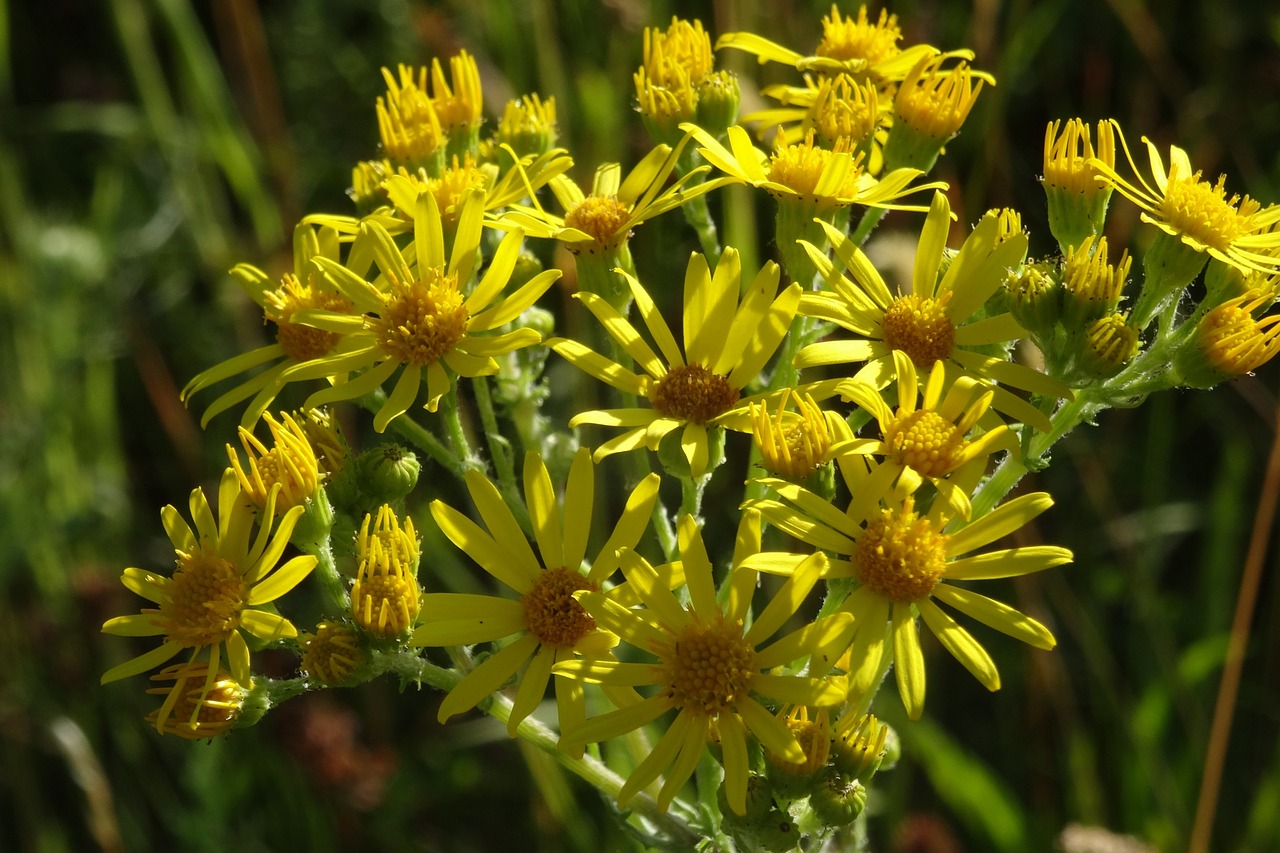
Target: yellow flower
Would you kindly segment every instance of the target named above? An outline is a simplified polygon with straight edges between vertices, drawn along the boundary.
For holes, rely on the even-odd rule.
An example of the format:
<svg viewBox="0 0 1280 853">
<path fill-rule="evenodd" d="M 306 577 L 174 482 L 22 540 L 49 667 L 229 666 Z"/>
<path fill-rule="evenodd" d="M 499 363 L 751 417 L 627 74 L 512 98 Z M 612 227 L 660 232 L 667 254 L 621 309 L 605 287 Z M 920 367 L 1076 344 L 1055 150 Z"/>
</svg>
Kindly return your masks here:
<svg viewBox="0 0 1280 853">
<path fill-rule="evenodd" d="M 389 69 L 383 68 L 382 73 L 387 85 L 386 95 L 377 99 L 376 109 L 382 150 L 389 159 L 412 168 L 426 167 L 429 171 L 437 171 L 442 160 L 447 140 L 434 102 L 428 93 L 426 68 L 419 69 L 416 79 L 412 68 L 400 64 L 398 79 L 392 75 Z"/>
<path fill-rule="evenodd" d="M 958 132 L 972 108 L 985 81 L 980 77 L 974 86 L 975 75 L 964 60 L 946 70 L 942 68 L 942 56 L 921 58 L 913 67 L 898 89 L 894 102 L 895 121 L 894 128 L 904 125 L 918 133 L 940 142 L 948 140 Z M 888 145 L 892 145 L 893 131 L 891 131 Z"/>
<path fill-rule="evenodd" d="M 948 477 L 968 464 L 984 469 L 987 457 L 998 450 L 1017 452 L 1017 437 L 1005 423 L 986 424 L 986 430 L 973 439 L 966 436 L 984 418 L 995 392 L 988 384 L 966 376 L 959 377 L 949 388 L 945 386 L 946 369 L 940 361 L 934 363 L 924 387 L 922 403 L 917 407 L 918 381 L 914 365 L 904 352 L 894 351 L 897 409 L 891 409 L 878 389 L 865 382 L 850 380 L 840 384 L 839 393 L 874 416 L 880 427 L 882 439 L 853 439 L 832 448 L 832 454 L 873 454 L 884 457 L 882 464 L 897 472 L 895 480 L 905 492 L 914 492 L 924 480 L 932 484 L 955 514 L 968 519 L 971 509 L 967 490 Z"/>
<path fill-rule="evenodd" d="M 371 256 L 382 273 L 373 284 L 361 270 L 326 258 L 318 261 L 325 279 L 349 299 L 363 315 L 357 316 L 321 311 L 309 312 L 305 322 L 314 328 L 342 335 L 342 344 L 335 353 L 296 365 L 281 376 L 282 381 L 330 378 L 335 384 L 308 397 L 307 407 L 358 398 L 379 388 L 401 369 L 400 377 L 375 416 L 374 427 L 379 432 L 417 400 L 424 377 L 427 385 L 426 409 L 433 412 L 453 384 L 445 366 L 458 375 L 472 377 L 497 373 L 496 357 L 541 341 L 540 333 L 528 327 L 494 335 L 483 335 L 517 319 L 560 276 L 558 269 L 540 273 L 509 297 L 493 305 L 507 283 L 519 254 L 522 235 L 518 230 L 506 235 L 479 283 L 469 294 L 463 290 L 479 262 L 483 196 L 473 192 L 461 215 L 451 256 L 446 260 L 441 216 L 433 195 L 423 192 L 416 203 L 413 242 L 403 253 L 379 222 L 365 220 L 351 252 L 367 262 Z M 352 371 L 364 371 L 348 380 Z"/>
<path fill-rule="evenodd" d="M 589 194 L 566 175 L 559 175 L 548 183 L 565 213 L 563 217 L 546 212 L 531 194 L 532 207 L 515 204 L 494 223 L 494 227 L 521 227 L 531 236 L 559 240 L 573 253 L 597 254 L 612 251 L 626 242 L 633 228 L 663 213 L 681 206 L 690 199 L 723 185 L 726 181 L 716 180 L 687 185 L 692 178 L 707 171 L 707 166 L 691 170 L 667 185 L 684 145 L 683 141 L 675 147 L 659 143 L 623 179 L 620 164 L 605 163 L 596 170 Z"/>
<path fill-rule="evenodd" d="M 801 745 L 805 756 L 803 761 L 794 761 L 765 749 L 765 757 L 772 765 L 784 774 L 799 776 L 811 776 L 826 767 L 832 742 L 828 708 L 819 708 L 811 721 L 808 707 L 800 704 L 788 709 L 784 706 L 777 715 L 791 731 Z"/>
<path fill-rule="evenodd" d="M 264 415 L 275 444 L 270 450 L 248 430 L 240 426 L 239 433 L 248 461 L 247 472 L 241 464 L 238 452 L 228 443 L 227 450 L 232 466 L 240 483 L 243 494 L 259 507 L 265 507 L 276 486 L 280 486 L 275 497 L 278 510 L 286 510 L 302 505 L 315 494 L 322 480 L 318 460 L 304 427 L 290 414 L 282 412 L 283 424 L 268 413 Z"/>
<path fill-rule="evenodd" d="M 517 158 L 528 156 L 537 157 L 551 152 L 558 137 L 555 102 L 554 96 L 543 101 L 538 94 L 533 93 L 507 102 L 499 119 L 493 142 L 499 148 L 505 146 L 517 153 Z"/>
<path fill-rule="evenodd" d="M 823 74 L 847 73 L 856 77 L 872 79 L 878 83 L 887 83 L 902 80 L 921 57 L 931 57 L 940 53 L 938 49 L 928 45 L 915 45 L 903 50 L 898 43 L 903 37 L 896 17 L 883 10 L 873 23 L 868 17 L 865 4 L 860 7 L 856 18 L 850 16 L 843 18 L 834 3 L 830 15 L 822 19 L 823 36 L 812 55 L 806 56 L 752 33 L 741 32 L 724 34 L 716 43 L 717 50 L 727 47 L 742 50 L 757 56 L 761 64 L 772 61 L 792 66 L 801 72 L 814 71 Z M 970 50 L 948 52 L 945 56 L 973 59 Z"/>
<path fill-rule="evenodd" d="M 1064 252 L 1068 247 L 1081 245 L 1084 239 L 1101 233 L 1112 186 L 1097 181 L 1101 171 L 1092 163 L 1095 159 L 1107 168 L 1115 170 L 1115 122 L 1109 119 L 1097 123 L 1097 149 L 1093 146 L 1089 125 L 1075 117 L 1064 124 L 1058 119 L 1047 126 L 1045 139 L 1043 184 L 1046 195 L 1050 230 Z"/>
<path fill-rule="evenodd" d="M 233 678 L 242 685 L 250 682 L 250 654 L 245 632 L 267 643 L 297 636 L 295 627 L 271 608 L 264 608 L 297 585 L 316 566 L 315 556 L 297 556 L 276 568 L 303 508 L 299 505 L 284 513 L 273 533 L 276 488 L 269 496 L 265 510 L 259 510 L 243 498 L 235 471 L 227 468 L 221 480 L 216 519 L 201 488 L 191 493 L 190 510 L 197 529 L 193 531 L 171 504 L 162 511 L 162 521 L 177 554 L 177 569 L 170 578 L 137 568 L 126 568 L 121 579 L 126 587 L 157 605 L 140 613 L 112 618 L 104 624 L 102 632 L 119 636 L 162 636 L 163 645 L 111 669 L 101 677 L 103 684 L 144 672 L 164 663 L 184 649 L 209 650 L 208 666 L 216 671 L 225 657 Z"/>
<path fill-rule="evenodd" d="M 858 335 L 859 339 L 822 341 L 803 348 L 794 361 L 797 368 L 861 362 L 868 362 L 855 377 L 883 388 L 897 373 L 892 353 L 897 349 L 908 355 L 918 371 L 931 371 L 935 363 L 944 362 L 949 382 L 966 374 L 996 383 L 992 405 L 997 410 L 1045 432 L 1051 429 L 1046 415 L 1002 386 L 1006 385 L 1052 397 L 1069 397 L 1071 392 L 1059 382 L 1033 369 L 983 353 L 986 346 L 1009 343 L 1026 336 L 1026 332 L 1008 312 L 986 318 L 984 309 L 989 298 L 1001 287 L 1010 268 L 1021 263 L 1027 249 L 1027 235 L 1019 233 L 997 243 L 999 218 L 989 214 L 981 220 L 940 276 L 950 222 L 949 205 L 943 193 L 936 194 L 922 231 L 909 292 L 895 296 L 863 252 L 835 228 L 823 227 L 851 279 L 837 274 L 830 259 L 810 247 L 809 254 L 831 290 L 803 295 L 798 313 L 830 321 Z M 831 380 L 806 387 L 819 399 L 830 395 L 841 380 Z"/>
<path fill-rule="evenodd" d="M 547 344 L 580 369 L 623 392 L 648 399 L 651 407 L 587 411 L 570 420 L 571 428 L 585 423 L 624 428 L 628 431 L 596 449 L 595 459 L 645 446 L 655 450 L 662 437 L 680 427 L 680 442 L 694 478 L 704 475 L 709 461 L 708 429 L 720 426 L 750 432 L 749 406 L 753 399 L 739 399 L 743 389 L 757 378 L 786 335 L 800 297 L 800 287 L 794 283 L 778 295 L 779 267 L 771 262 L 763 266 L 739 303 L 741 267 L 737 251 L 726 247 L 712 276 L 704 257 L 696 253 L 690 258 L 685 277 L 683 324 L 685 353 L 644 287 L 630 275 L 625 275 L 644 323 L 662 355 L 657 355 L 632 324 L 601 297 L 590 293 L 575 294 L 645 373 L 635 373 L 574 340 L 554 338 Z"/>
<path fill-rule="evenodd" d="M 304 653 L 299 668 L 309 678 L 327 686 L 340 685 L 348 680 L 361 660 L 359 640 L 355 630 L 346 624 L 333 622 L 322 622 L 317 625 L 315 633 L 302 638 Z"/>
<path fill-rule="evenodd" d="M 1271 315 L 1260 319 L 1253 316 L 1256 311 L 1269 305 L 1275 300 L 1274 294 L 1258 290 L 1252 290 L 1209 310 L 1196 329 L 1196 344 L 1200 353 L 1211 368 L 1223 378 L 1241 376 L 1252 372 L 1275 356 L 1280 350 L 1280 315 Z"/>
<path fill-rule="evenodd" d="M 1201 178 L 1201 171 L 1193 171 L 1186 150 L 1171 145 L 1167 169 L 1155 145 L 1143 136 L 1148 151 L 1152 181 L 1148 180 L 1139 172 L 1121 132 L 1120 139 L 1131 168 L 1140 184 L 1134 184 L 1122 177 L 1101 158 L 1088 161 L 1106 183 L 1117 190 L 1141 209 L 1143 221 L 1150 223 L 1196 252 L 1206 254 L 1245 273 L 1254 270 L 1272 272 L 1280 268 L 1280 232 L 1273 228 L 1280 220 L 1280 205 L 1265 206 L 1247 196 L 1227 196 L 1224 175 L 1214 185 Z"/>
<path fill-rule="evenodd" d="M 354 310 L 351 301 L 316 274 L 312 261 L 320 256 L 337 262 L 340 256 L 339 232 L 330 227 L 315 227 L 303 222 L 294 231 L 293 273 L 285 273 L 278 287 L 272 288 L 272 280 L 265 272 L 249 264 L 239 264 L 230 271 L 256 303 L 263 308 L 264 318 L 277 326 L 277 342 L 234 357 L 198 374 L 182 390 L 180 398 L 185 404 L 193 394 L 232 377 L 273 362 L 272 366 L 243 381 L 216 399 L 206 410 L 201 419 L 202 428 L 216 415 L 248 398 L 253 397 L 241 420 L 241 426 L 251 428 L 271 404 L 283 386 L 285 371 L 301 363 L 330 354 L 341 340 L 340 335 L 298 323 L 298 317 L 305 311 L 322 310 L 338 313 L 350 313 Z"/>
<path fill-rule="evenodd" d="M 747 738 L 748 730 L 767 749 L 788 762 L 806 761 L 805 750 L 792 731 L 754 697 L 754 693 L 776 702 L 829 708 L 845 699 L 841 681 L 770 672 L 845 642 L 851 627 L 846 616 L 838 615 L 805 625 L 770 644 L 764 644 L 794 615 L 826 568 L 826 557 L 816 553 L 799 565 L 747 629 L 744 625 L 756 583 L 756 573 L 735 567 L 725 605 L 718 603 L 711 565 L 697 523 L 687 514 L 680 521 L 680 549 L 690 604 L 681 604 L 662 581 L 658 572 L 634 552 L 625 552 L 621 564 L 629 586 L 637 590 L 645 607 L 627 610 L 596 591 L 577 592 L 576 598 L 598 624 L 654 658 L 646 663 L 584 658 L 557 664 L 552 671 L 566 679 L 597 683 L 633 693 L 629 702 L 615 710 L 588 720 L 571 736 L 574 743 L 592 743 L 619 737 L 648 724 L 673 708 L 677 714 L 652 750 L 632 772 L 617 797 L 621 807 L 667 770 L 657 801 L 665 811 L 701 760 L 708 739 L 719 739 L 728 801 L 735 813 L 745 814 L 749 764 Z M 643 699 L 633 688 L 651 684 L 657 690 Z"/>
<path fill-rule="evenodd" d="M 1114 311 L 1120 302 L 1124 285 L 1133 262 L 1126 250 L 1122 251 L 1119 261 L 1114 265 L 1109 263 L 1106 237 L 1094 238 L 1091 234 L 1077 247 L 1070 247 L 1064 258 L 1062 281 L 1064 302 L 1063 322 L 1071 329 L 1078 329 Z"/>
<path fill-rule="evenodd" d="M 831 460 L 833 445 L 854 437 L 845 420 L 835 411 L 823 412 L 809 395 L 793 393 L 791 388 L 785 388 L 779 397 L 776 411 L 771 412 L 766 402 L 750 404 L 752 427 L 756 445 L 760 449 L 762 466 L 771 473 L 799 482 Z M 799 413 L 788 411 L 788 402 L 794 395 Z"/>
<path fill-rule="evenodd" d="M 467 488 L 488 530 L 439 500 L 432 502 L 431 513 L 446 536 L 492 576 L 518 594 L 519 599 L 475 594 L 428 594 L 423 596 L 424 621 L 413 633 L 414 646 L 449 646 L 514 639 L 465 676 L 444 699 L 438 711 L 441 722 L 474 706 L 524 669 L 508 722 L 510 735 L 544 698 L 553 664 L 582 655 L 599 658 L 617 644 L 616 636 L 597 629 L 596 622 L 573 600 L 575 590 L 598 590 L 618 568 L 618 549 L 635 547 L 646 530 L 658 494 L 659 476 L 651 473 L 630 494 L 614 528 L 588 569 L 583 570 L 592 526 L 595 478 L 589 451 L 581 449 L 572 462 L 561 508 L 544 461 L 535 453 L 527 454 L 524 467 L 524 492 L 536 537 L 536 556 L 496 486 L 476 471 L 466 473 Z M 580 683 L 558 682 L 556 692 L 561 731 L 566 735 L 585 719 L 585 705 Z"/>
<path fill-rule="evenodd" d="M 377 510 L 376 523 L 372 514 L 366 514 L 356 539 L 359 569 L 351 590 L 351 603 L 353 620 L 365 631 L 382 637 L 394 637 L 406 634 L 414 624 L 420 609 L 419 587 L 416 575 L 419 562 L 419 542 L 411 518 L 406 517 L 403 528 L 391 506 L 384 505 Z"/>
<path fill-rule="evenodd" d="M 152 681 L 173 683 L 169 686 L 160 686 L 148 689 L 146 693 L 166 696 L 162 706 L 148 715 L 147 722 L 155 726 L 158 732 L 177 735 L 191 741 L 215 737 L 229 731 L 239 719 L 248 690 L 252 687 L 252 680 L 247 684 L 238 683 L 226 670 L 201 661 L 194 661 L 183 664 L 174 664 L 151 676 Z"/>
<path fill-rule="evenodd" d="M 732 180 L 766 190 L 782 203 L 793 201 L 814 205 L 814 216 L 830 210 L 855 204 L 901 210 L 924 210 L 921 206 L 898 204 L 896 200 L 915 192 L 946 186 L 942 184 L 909 185 L 921 172 L 915 169 L 897 169 L 876 179 L 865 171 L 861 152 L 856 156 L 850 152 L 847 142 L 840 142 L 833 151 L 815 146 L 811 132 L 800 143 L 788 145 L 779 140 L 772 155 L 768 156 L 753 146 L 746 131 L 740 126 L 730 127 L 727 132 L 729 144 L 727 148 L 700 128 L 690 125 L 685 127 L 702 147 L 697 150 L 707 161 L 728 175 Z"/>
<path fill-rule="evenodd" d="M 839 608 L 854 617 L 854 638 L 848 655 L 854 666 L 849 689 L 852 703 L 866 703 L 891 661 L 894 665 L 899 692 L 911 719 L 920 717 L 925 699 L 925 673 L 916 620 L 918 614 L 944 647 L 990 691 L 1000 688 L 999 676 L 993 661 L 975 638 L 937 605 L 940 601 L 994 629 L 1041 649 L 1051 649 L 1056 641 L 1045 626 L 1009 606 L 952 583 L 1026 575 L 1071 561 L 1071 551 L 1056 546 L 1030 546 L 977 554 L 972 552 L 1018 529 L 1053 505 L 1048 493 L 1027 494 L 1006 503 L 951 534 L 943 532 L 957 515 L 945 501 L 935 501 L 927 513 L 917 513 L 912 496 L 899 500 L 886 493 L 884 509 L 857 498 L 844 513 L 821 498 L 793 484 L 777 481 L 769 483 L 792 507 L 773 499 L 751 502 L 765 520 L 805 542 L 847 558 L 832 562 L 826 578 L 853 577 L 859 584 Z M 745 566 L 775 572 L 789 564 L 773 555 L 763 555 L 761 560 L 747 560 Z"/>
<path fill-rule="evenodd" d="M 1107 377 L 1117 373 L 1133 360 L 1139 348 L 1139 336 L 1137 330 L 1128 325 L 1126 314 L 1109 313 L 1091 322 L 1085 330 L 1080 359 L 1082 368 L 1098 377 Z"/>
</svg>

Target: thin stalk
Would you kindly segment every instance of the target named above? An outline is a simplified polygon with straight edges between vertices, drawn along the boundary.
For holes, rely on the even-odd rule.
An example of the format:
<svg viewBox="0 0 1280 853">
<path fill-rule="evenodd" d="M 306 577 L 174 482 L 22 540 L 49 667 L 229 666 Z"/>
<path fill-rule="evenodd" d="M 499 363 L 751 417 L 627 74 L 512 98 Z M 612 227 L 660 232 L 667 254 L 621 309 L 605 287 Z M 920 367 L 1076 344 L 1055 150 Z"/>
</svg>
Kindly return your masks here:
<svg viewBox="0 0 1280 853">
<path fill-rule="evenodd" d="M 1277 423 L 1244 567 L 1206 753 L 1205 770 L 1202 780 L 1188 853 L 1206 853 L 1209 849 L 1231 729 L 1252 622 L 1277 507 L 1277 499 L 1280 494 L 1280 408 L 1276 412 Z"/>
<path fill-rule="evenodd" d="M 472 379 L 477 406 L 493 463 L 498 477 L 499 488 L 521 527 L 528 535 L 533 536 L 533 527 L 521 492 L 516 482 L 515 471 L 510 441 L 502 435 L 497 420 L 487 379 L 481 375 Z"/>
<path fill-rule="evenodd" d="M 463 479 L 468 468 L 463 462 L 461 458 L 447 447 L 432 432 L 405 415 L 393 419 L 390 423 L 391 428 L 459 479 Z M 385 391 L 377 390 L 359 400 L 360 405 L 368 411 L 375 413 L 380 409 L 386 398 Z"/>
</svg>

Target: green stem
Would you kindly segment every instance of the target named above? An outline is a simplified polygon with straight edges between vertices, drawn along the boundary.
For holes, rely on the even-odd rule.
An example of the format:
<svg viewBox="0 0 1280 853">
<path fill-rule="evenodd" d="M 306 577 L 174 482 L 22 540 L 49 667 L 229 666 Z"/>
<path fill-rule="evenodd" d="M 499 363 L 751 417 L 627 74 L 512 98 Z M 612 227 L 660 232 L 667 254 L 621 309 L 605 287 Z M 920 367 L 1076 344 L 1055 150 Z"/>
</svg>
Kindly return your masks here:
<svg viewBox="0 0 1280 853">
<path fill-rule="evenodd" d="M 327 537 L 321 546 L 314 551 L 314 555 L 317 559 L 314 575 L 320 583 L 324 595 L 333 612 L 346 613 L 350 607 L 350 599 L 345 578 L 338 571 L 329 539 Z"/>
<path fill-rule="evenodd" d="M 461 462 L 463 471 L 476 470 L 483 470 L 485 466 L 473 450 L 462 423 L 457 396 L 457 387 L 455 384 L 440 402 L 440 408 L 454 454 Z"/>
<path fill-rule="evenodd" d="M 516 482 L 514 463 L 510 441 L 502 435 L 497 420 L 487 379 L 481 375 L 472 379 L 477 406 L 498 480 L 499 488 L 521 527 L 527 535 L 533 537 L 533 526 L 521 492 Z"/>
<path fill-rule="evenodd" d="M 880 207 L 871 207 L 866 209 L 856 228 L 849 238 L 853 245 L 862 246 L 888 210 Z"/>
<path fill-rule="evenodd" d="M 406 415 L 401 415 L 390 422 L 391 428 L 461 480 L 468 468 L 458 456 L 441 442 L 435 435 Z M 377 390 L 359 400 L 360 405 L 367 410 L 374 413 L 380 410 L 386 398 L 385 391 Z"/>
<path fill-rule="evenodd" d="M 681 208 L 687 221 L 694 229 L 709 267 L 714 270 L 717 264 L 722 251 L 715 222 L 710 213 L 706 194 L 701 194 L 687 201 Z"/>
</svg>

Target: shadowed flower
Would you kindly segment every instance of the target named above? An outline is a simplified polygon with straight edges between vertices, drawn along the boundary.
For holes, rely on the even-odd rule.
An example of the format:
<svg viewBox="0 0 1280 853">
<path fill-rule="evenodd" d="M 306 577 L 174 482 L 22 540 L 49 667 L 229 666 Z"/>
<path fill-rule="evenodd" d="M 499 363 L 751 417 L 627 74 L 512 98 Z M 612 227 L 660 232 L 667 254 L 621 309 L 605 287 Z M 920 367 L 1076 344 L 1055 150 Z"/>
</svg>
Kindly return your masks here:
<svg viewBox="0 0 1280 853">
<path fill-rule="evenodd" d="M 833 445 L 854 437 L 844 419 L 837 412 L 821 410 L 811 397 L 802 394 L 794 395 L 791 389 L 785 388 L 779 397 L 776 410 L 770 411 L 767 403 L 751 404 L 752 427 L 755 442 L 761 453 L 761 465 L 771 473 L 799 483 L 833 458 Z M 793 397 L 799 412 L 791 412 L 787 407 Z"/>
<path fill-rule="evenodd" d="M 317 625 L 315 633 L 301 638 L 304 652 L 299 668 L 307 677 L 325 685 L 341 685 L 348 680 L 361 660 L 359 640 L 355 630 L 347 624 L 335 622 L 322 622 Z"/>
<path fill-rule="evenodd" d="M 196 661 L 183 664 L 174 664 L 151 676 L 151 680 L 157 682 L 173 682 L 168 686 L 159 686 L 147 689 L 148 694 L 166 696 L 160 708 L 148 715 L 147 722 L 155 726 L 158 732 L 177 735 L 189 740 L 212 738 L 225 733 L 234 727 L 241 714 L 245 698 L 253 682 L 243 685 L 235 680 L 225 669 L 219 669 L 205 662 Z"/>
<path fill-rule="evenodd" d="M 196 393 L 210 386 L 275 361 L 271 367 L 241 382 L 217 398 L 206 410 L 200 420 L 203 428 L 215 415 L 253 396 L 241 420 L 241 426 L 251 428 L 271 404 L 285 383 L 284 373 L 300 363 L 328 355 L 339 347 L 342 336 L 296 322 L 303 311 L 318 310 L 347 314 L 355 312 L 351 301 L 319 276 L 311 261 L 319 256 L 338 262 L 340 255 L 338 232 L 332 228 L 299 224 L 294 230 L 293 251 L 293 271 L 284 275 L 278 286 L 272 287 L 272 280 L 265 272 L 249 264 L 238 264 L 230 273 L 263 310 L 264 321 L 276 324 L 276 343 L 236 356 L 198 374 L 183 388 L 180 399 L 185 403 Z"/>
<path fill-rule="evenodd" d="M 851 625 L 842 613 L 806 625 L 769 644 L 765 644 L 797 610 L 824 571 L 826 558 L 816 553 L 800 564 L 747 629 L 744 625 L 756 583 L 756 573 L 735 567 L 725 603 L 718 602 L 711 566 L 697 525 L 689 515 L 680 521 L 680 549 L 690 602 L 682 605 L 660 580 L 659 572 L 632 551 L 624 553 L 622 565 L 629 586 L 635 589 L 645 605 L 637 610 L 621 607 L 599 592 L 583 591 L 575 596 L 596 623 L 652 657 L 648 662 L 579 659 L 558 664 L 552 670 L 564 680 L 577 680 L 629 690 L 634 694 L 630 703 L 587 721 L 570 736 L 574 743 L 592 743 L 620 737 L 675 709 L 676 715 L 651 751 L 632 772 L 617 797 L 621 806 L 667 771 L 656 802 L 665 811 L 702 758 L 709 740 L 719 740 L 728 802 L 736 813 L 745 814 L 749 769 L 747 732 L 783 761 L 804 762 L 807 754 L 795 734 L 752 695 L 759 695 L 776 702 L 827 708 L 844 700 L 844 688 L 838 680 L 769 672 L 845 642 Z M 648 684 L 657 690 L 644 699 L 633 689 Z"/>
<path fill-rule="evenodd" d="M 692 254 L 685 275 L 683 324 L 684 354 L 646 289 L 630 275 L 625 275 L 644 323 L 662 355 L 656 354 L 631 323 L 601 297 L 590 293 L 576 294 L 626 353 L 644 370 L 643 375 L 629 370 L 574 340 L 558 338 L 547 341 L 550 347 L 583 371 L 627 394 L 647 398 L 651 406 L 582 412 L 569 421 L 572 428 L 585 423 L 627 428 L 627 432 L 606 442 L 594 452 L 597 460 L 611 454 L 646 447 L 654 450 L 664 435 L 680 428 L 680 442 L 694 478 L 703 476 L 709 462 L 708 430 L 723 426 L 750 432 L 749 406 L 754 398 L 740 399 L 743 388 L 756 380 L 787 332 L 801 294 L 795 283 L 778 295 L 779 267 L 767 262 L 739 302 L 741 268 L 737 251 L 726 247 L 712 275 L 702 254 Z"/>
<path fill-rule="evenodd" d="M 216 519 L 201 488 L 191 492 L 190 511 L 197 528 L 193 531 L 171 504 L 162 511 L 163 524 L 176 552 L 177 570 L 169 578 L 137 568 L 127 568 L 121 577 L 126 587 L 157 605 L 138 614 L 114 617 L 104 624 L 102 632 L 119 636 L 163 636 L 162 646 L 114 667 L 102 676 L 103 684 L 150 670 L 188 648 L 194 649 L 192 659 L 203 650 L 209 650 L 208 668 L 217 670 L 225 659 L 234 680 L 245 685 L 250 684 L 250 653 L 245 633 L 267 643 L 298 636 L 294 625 L 267 606 L 292 589 L 311 571 L 317 561 L 315 556 L 298 556 L 277 567 L 303 507 L 297 506 L 284 513 L 273 531 L 277 488 L 273 489 L 262 511 L 243 498 L 235 471 L 225 470 L 220 486 Z"/>
<path fill-rule="evenodd" d="M 573 459 L 561 507 L 543 459 L 531 451 L 524 459 L 524 492 L 537 542 L 536 556 L 496 486 L 476 471 L 466 473 L 466 486 L 488 530 L 437 499 L 431 506 L 432 514 L 446 536 L 498 581 L 518 593 L 518 599 L 486 595 L 442 593 L 423 595 L 424 622 L 413 633 L 414 646 L 454 646 L 515 638 L 465 676 L 444 699 L 439 708 L 440 722 L 473 707 L 524 669 L 507 725 L 510 735 L 544 698 L 553 664 L 579 656 L 604 657 L 617 642 L 615 635 L 597 629 L 596 623 L 573 598 L 575 590 L 597 590 L 617 570 L 619 548 L 633 549 L 645 532 L 657 498 L 659 477 L 652 473 L 633 489 L 610 535 L 589 567 L 584 570 L 593 511 L 595 477 L 590 454 L 584 447 Z M 561 731 L 567 736 L 585 717 L 585 703 L 580 683 L 558 681 L 556 695 Z"/>
</svg>

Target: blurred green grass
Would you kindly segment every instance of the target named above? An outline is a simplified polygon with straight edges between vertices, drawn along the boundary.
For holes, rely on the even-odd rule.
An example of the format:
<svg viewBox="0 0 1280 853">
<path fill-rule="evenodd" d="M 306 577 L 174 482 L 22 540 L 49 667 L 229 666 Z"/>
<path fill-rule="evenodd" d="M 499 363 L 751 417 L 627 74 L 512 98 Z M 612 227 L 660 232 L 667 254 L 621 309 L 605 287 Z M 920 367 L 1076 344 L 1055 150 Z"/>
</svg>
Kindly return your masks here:
<svg viewBox="0 0 1280 853">
<path fill-rule="evenodd" d="M 256 727 L 209 746 L 158 738 L 139 719 L 150 709 L 137 680 L 99 689 L 97 676 L 125 652 L 97 632 L 104 618 L 137 607 L 117 579 L 124 565 L 161 565 L 170 557 L 157 512 L 221 471 L 229 424 L 202 433 L 175 393 L 194 372 L 261 341 L 263 328 L 224 271 L 243 259 L 271 268 L 287 262 L 288 232 L 303 211 L 345 211 L 350 163 L 373 152 L 379 67 L 471 50 L 480 59 L 489 110 L 527 90 L 555 96 L 579 181 L 601 160 L 632 162 L 648 146 L 630 104 L 642 26 L 699 16 L 713 34 L 746 28 L 807 50 L 827 2 L 637 2 L 425 3 L 406 0 L 196 4 L 183 0 L 0 3 L 0 466 L 0 849 L 332 850 L 361 842 L 416 850 L 621 849 L 625 842 L 591 792 L 547 769 L 482 721 L 437 727 L 432 694 L 401 694 L 390 682 L 296 701 Z M 1274 365 L 1214 393 L 1171 393 L 1070 436 L 1038 481 L 1059 503 L 1038 525 L 1038 537 L 1076 549 L 1076 565 L 1008 585 L 1006 597 L 1054 628 L 1061 646 L 1049 655 L 991 642 L 1006 688 L 991 696 L 947 660 L 930 666 L 929 724 L 902 728 L 907 760 L 881 781 L 871 823 L 875 850 L 1043 850 L 1073 820 L 1134 834 L 1167 851 L 1186 847 L 1217 683 L 1276 406 Z M 1280 201 L 1280 16 L 1259 3 L 1037 2 L 954 4 L 940 1 L 894 3 L 908 40 L 974 48 L 997 79 L 939 166 L 963 222 L 993 206 L 1014 205 L 1045 252 L 1049 248 L 1038 175 L 1045 123 L 1056 117 L 1119 118 L 1129 135 L 1185 146 L 1196 165 L 1265 201 Z M 1258 605 L 1212 849 L 1265 852 L 1280 838 L 1280 684 L 1280 589 L 1269 570 Z M 771 211 L 734 211 L 729 228 L 769 258 Z M 637 264 L 657 277 L 666 231 L 637 235 Z M 1115 242 L 1142 245 L 1135 212 L 1118 202 L 1109 225 Z M 753 80 L 780 79 L 781 71 L 741 55 L 719 58 Z M 888 222 L 914 232 L 919 222 L 906 216 Z"/>
</svg>

